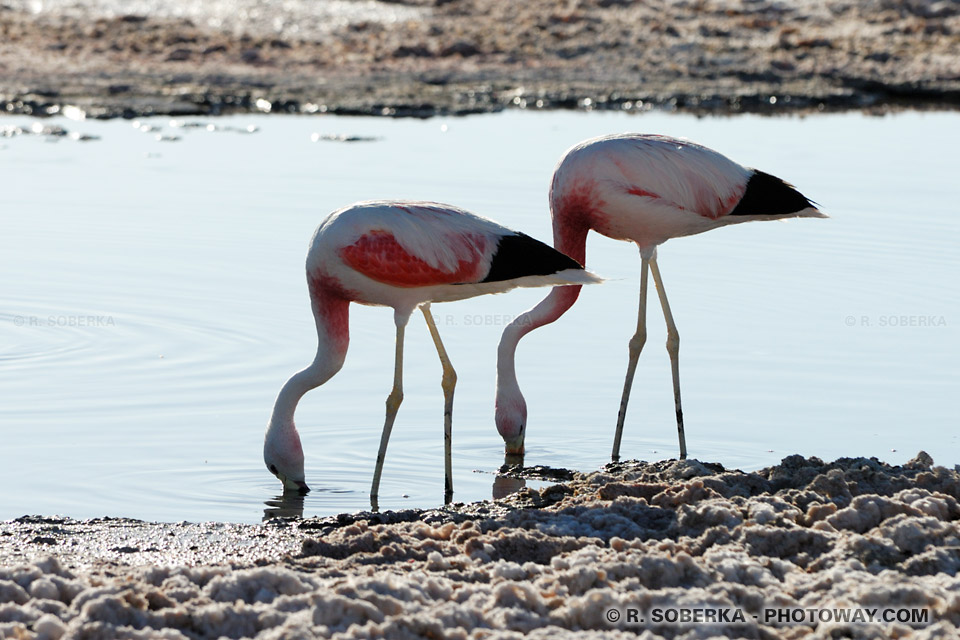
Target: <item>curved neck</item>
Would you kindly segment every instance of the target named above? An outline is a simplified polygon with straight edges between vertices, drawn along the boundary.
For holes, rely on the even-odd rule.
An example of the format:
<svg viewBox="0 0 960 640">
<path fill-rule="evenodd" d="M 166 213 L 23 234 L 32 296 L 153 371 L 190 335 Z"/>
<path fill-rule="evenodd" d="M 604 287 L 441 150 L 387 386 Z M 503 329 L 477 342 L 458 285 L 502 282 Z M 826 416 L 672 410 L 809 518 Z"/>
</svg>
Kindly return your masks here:
<svg viewBox="0 0 960 640">
<path fill-rule="evenodd" d="M 516 377 L 515 362 L 516 350 L 521 338 L 532 330 L 553 322 L 563 315 L 576 301 L 581 289 L 580 285 L 556 286 L 536 307 L 519 316 L 504 329 L 498 348 L 495 410 L 495 420 L 498 431 L 503 438 L 507 453 L 523 454 L 527 416 L 526 405 Z M 583 265 L 585 258 L 585 242 L 588 228 L 581 224 L 568 224 L 568 217 L 554 215 L 554 235 L 555 247 Z"/>
<path fill-rule="evenodd" d="M 585 267 L 586 253 L 586 240 L 589 229 L 588 225 L 581 220 L 569 220 L 567 216 L 554 216 L 553 228 L 554 242 L 554 248 L 572 258 Z"/>
<path fill-rule="evenodd" d="M 532 309 L 520 315 L 504 329 L 498 348 L 497 373 L 498 377 L 498 388 L 502 384 L 511 384 L 516 386 L 515 361 L 515 353 L 520 339 L 533 330 L 557 320 L 573 305 L 579 296 L 581 285 L 555 286 L 548 296 Z"/>
<path fill-rule="evenodd" d="M 498 388 L 503 384 L 517 386 L 515 370 L 515 352 L 520 340 L 529 332 L 557 320 L 576 302 L 581 289 L 581 285 L 555 286 L 545 299 L 533 308 L 519 316 L 504 329 L 498 349 L 497 371 L 498 375 Z M 583 265 L 585 264 L 587 227 L 572 220 L 567 216 L 553 215 L 554 247 Z"/>
<path fill-rule="evenodd" d="M 293 417 L 300 399 L 309 391 L 323 384 L 339 371 L 343 364 L 349 342 L 349 300 L 329 293 L 318 287 L 311 286 L 311 298 L 318 336 L 318 345 L 315 359 L 309 366 L 293 375 L 282 387 L 275 402 L 269 425 L 268 430 L 293 426 Z"/>
<path fill-rule="evenodd" d="M 311 365 L 293 375 L 282 387 L 275 402 L 270 422 L 270 426 L 293 425 L 293 417 L 297 406 L 301 398 L 309 391 L 321 385 L 333 375 L 325 370 L 324 363 L 314 361 Z"/>
</svg>

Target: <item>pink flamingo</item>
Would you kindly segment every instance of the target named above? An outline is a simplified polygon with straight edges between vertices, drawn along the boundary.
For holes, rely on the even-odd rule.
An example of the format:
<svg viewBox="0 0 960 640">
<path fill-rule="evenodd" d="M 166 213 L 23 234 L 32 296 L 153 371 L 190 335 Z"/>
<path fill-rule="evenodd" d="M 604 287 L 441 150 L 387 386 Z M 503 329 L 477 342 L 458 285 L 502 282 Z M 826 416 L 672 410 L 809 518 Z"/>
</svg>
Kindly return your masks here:
<svg viewBox="0 0 960 640">
<path fill-rule="evenodd" d="M 296 407 L 303 394 L 329 380 L 342 368 L 349 342 L 348 303 L 393 307 L 396 332 L 394 384 L 386 402 L 386 415 L 371 490 L 371 501 L 375 507 L 388 439 L 402 398 L 402 369 L 404 330 L 414 309 L 420 307 L 442 363 L 444 401 L 445 489 L 448 499 L 452 492 L 451 433 L 453 393 L 457 376 L 445 351 L 430 310 L 430 303 L 458 300 L 484 294 L 504 292 L 516 287 L 591 283 L 599 280 L 576 262 L 544 243 L 461 209 L 433 203 L 376 201 L 358 203 L 331 213 L 320 225 L 313 236 L 305 265 L 310 297 L 318 335 L 318 349 L 312 364 L 292 376 L 280 390 L 265 434 L 264 459 L 267 468 L 282 481 L 285 490 L 310 491 L 305 481 L 303 449 L 293 418 Z"/>
<path fill-rule="evenodd" d="M 652 274 L 666 322 L 681 459 L 687 456 L 681 406 L 678 357 L 679 338 L 657 263 L 657 246 L 670 238 L 695 234 L 734 223 L 795 217 L 827 217 L 790 184 L 761 171 L 746 168 L 714 151 L 688 141 L 657 135 L 626 134 L 589 139 L 567 150 L 555 170 L 550 191 L 550 203 L 555 247 L 584 265 L 586 238 L 591 229 L 610 238 L 637 243 L 641 259 L 639 313 L 636 334 L 629 340 L 628 363 L 611 458 L 618 461 L 623 425 L 637 362 L 646 338 L 647 270 Z M 504 330 L 498 350 L 496 410 L 496 425 L 506 444 L 506 454 L 523 454 L 528 411 L 516 378 L 515 353 L 520 339 L 532 330 L 559 319 L 576 301 L 580 291 L 578 286 L 556 288 L 534 308 L 514 320 Z"/>
</svg>

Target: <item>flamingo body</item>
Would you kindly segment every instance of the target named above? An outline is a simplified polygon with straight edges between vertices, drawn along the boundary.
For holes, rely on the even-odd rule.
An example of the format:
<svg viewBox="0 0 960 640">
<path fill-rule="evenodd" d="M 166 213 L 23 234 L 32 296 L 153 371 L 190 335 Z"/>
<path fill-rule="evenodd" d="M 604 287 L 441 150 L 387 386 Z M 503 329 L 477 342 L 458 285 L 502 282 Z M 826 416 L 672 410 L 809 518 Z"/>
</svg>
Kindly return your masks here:
<svg viewBox="0 0 960 640">
<path fill-rule="evenodd" d="M 585 263 L 587 233 L 592 230 L 611 238 L 636 243 L 641 255 L 641 290 L 637 332 L 630 341 L 628 365 L 612 458 L 619 459 L 619 442 L 637 358 L 646 338 L 646 289 L 648 268 L 653 275 L 668 329 L 667 347 L 671 357 L 681 457 L 686 456 L 679 386 L 678 354 L 679 338 L 666 297 L 656 260 L 656 247 L 671 238 L 691 235 L 739 222 L 797 217 L 827 217 L 793 186 L 769 174 L 743 166 L 710 149 L 686 140 L 657 135 L 625 134 L 595 138 L 576 145 L 565 153 L 555 170 L 549 192 L 555 247 L 580 263 Z M 528 409 L 515 376 L 515 354 L 519 341 L 526 333 L 560 318 L 578 299 L 579 286 L 553 290 L 542 302 L 506 327 L 498 351 L 496 423 L 508 453 L 523 453 Z"/>
<path fill-rule="evenodd" d="M 433 203 L 371 201 L 359 203 L 332 213 L 315 231 L 307 261 L 308 278 L 358 303 L 394 307 L 398 312 L 410 314 L 421 303 L 454 301 L 484 294 L 504 292 L 517 287 L 569 284 L 568 276 L 581 283 L 590 281 L 579 264 L 541 242 L 482 217 L 452 206 Z M 555 275 L 571 268 L 576 274 Z"/>
<path fill-rule="evenodd" d="M 286 489 L 309 490 L 305 482 L 302 445 L 292 417 L 302 394 L 328 380 L 341 368 L 349 342 L 349 302 L 392 307 L 397 331 L 397 359 L 394 391 L 388 399 L 388 413 L 371 496 L 375 498 L 387 439 L 402 396 L 401 382 L 403 330 L 413 310 L 422 308 L 443 365 L 446 408 L 448 491 L 453 491 L 449 471 L 449 424 L 455 375 L 447 359 L 429 309 L 429 303 L 458 300 L 484 294 L 504 292 L 516 287 L 589 283 L 598 280 L 575 261 L 543 243 L 464 210 L 437 203 L 372 201 L 355 204 L 332 213 L 320 224 L 313 237 L 306 262 L 310 298 L 318 333 L 318 350 L 312 364 L 289 379 L 279 393 L 265 436 L 264 459 L 268 469 L 282 481 Z"/>
<path fill-rule="evenodd" d="M 586 140 L 568 150 L 556 168 L 551 185 L 550 198 L 555 233 L 575 241 L 575 231 L 593 230 L 610 238 L 634 242 L 641 250 L 653 248 L 671 238 L 696 234 L 726 225 L 754 220 L 803 216 L 824 217 L 810 202 L 789 185 L 768 174 L 744 167 L 715 151 L 692 142 L 663 136 L 624 134 Z"/>
</svg>

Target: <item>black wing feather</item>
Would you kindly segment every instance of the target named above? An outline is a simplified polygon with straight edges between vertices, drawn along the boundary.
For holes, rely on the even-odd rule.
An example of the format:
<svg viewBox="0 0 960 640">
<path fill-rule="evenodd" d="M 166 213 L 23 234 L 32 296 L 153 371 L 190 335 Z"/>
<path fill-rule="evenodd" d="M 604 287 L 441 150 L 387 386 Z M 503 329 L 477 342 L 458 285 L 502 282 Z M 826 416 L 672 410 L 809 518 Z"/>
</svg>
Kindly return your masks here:
<svg viewBox="0 0 960 640">
<path fill-rule="evenodd" d="M 548 275 L 568 269 L 584 269 L 579 263 L 548 245 L 525 234 L 518 233 L 501 237 L 496 251 L 492 257 L 489 273 L 481 282 L 493 282 L 509 280 L 526 276 Z"/>
<path fill-rule="evenodd" d="M 783 215 L 797 212 L 815 205 L 792 186 L 779 178 L 758 170 L 754 170 L 753 174 L 748 181 L 743 197 L 729 215 Z"/>
</svg>

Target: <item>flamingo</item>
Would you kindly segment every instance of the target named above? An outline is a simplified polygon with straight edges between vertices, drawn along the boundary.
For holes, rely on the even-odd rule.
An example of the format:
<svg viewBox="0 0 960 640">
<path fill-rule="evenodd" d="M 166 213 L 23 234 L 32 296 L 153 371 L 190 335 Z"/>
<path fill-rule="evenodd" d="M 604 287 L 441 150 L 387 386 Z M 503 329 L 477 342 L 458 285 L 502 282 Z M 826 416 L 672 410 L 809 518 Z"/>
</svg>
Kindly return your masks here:
<svg viewBox="0 0 960 640">
<path fill-rule="evenodd" d="M 625 134 L 594 138 L 577 144 L 566 152 L 555 169 L 550 190 L 550 205 L 555 247 L 585 265 L 587 233 L 592 230 L 613 239 L 635 242 L 640 252 L 640 292 L 637 330 L 628 343 L 628 361 L 611 458 L 618 461 L 624 421 L 638 359 L 646 338 L 646 304 L 648 271 L 652 275 L 667 326 L 667 348 L 671 363 L 675 407 L 681 460 L 687 455 L 681 403 L 679 373 L 679 335 L 665 292 L 657 259 L 657 247 L 670 238 L 690 235 L 741 222 L 799 217 L 827 218 L 793 186 L 772 175 L 740 165 L 717 152 L 686 140 L 659 135 Z M 532 330 L 557 320 L 576 302 L 581 287 L 554 288 L 537 306 L 518 317 L 504 329 L 498 349 L 495 420 L 508 456 L 523 455 L 528 410 L 516 377 L 515 356 L 519 340 Z"/>
<path fill-rule="evenodd" d="M 267 467 L 283 484 L 285 490 L 310 491 L 305 479 L 303 450 L 293 417 L 301 396 L 332 378 L 343 365 L 349 342 L 348 303 L 393 307 L 396 330 L 394 382 L 386 401 L 386 415 L 371 490 L 371 503 L 375 506 L 389 436 L 403 396 L 402 375 L 404 330 L 415 308 L 421 310 L 438 353 L 443 370 L 445 469 L 445 496 L 452 496 L 451 430 L 453 394 L 457 377 L 442 343 L 430 310 L 430 303 L 458 300 L 520 287 L 590 283 L 600 281 L 572 259 L 544 243 L 459 208 L 429 202 L 373 201 L 357 203 L 331 213 L 314 232 L 306 262 L 308 288 L 318 336 L 317 356 L 309 366 L 293 375 L 279 391 L 265 434 L 264 460 Z"/>
</svg>

